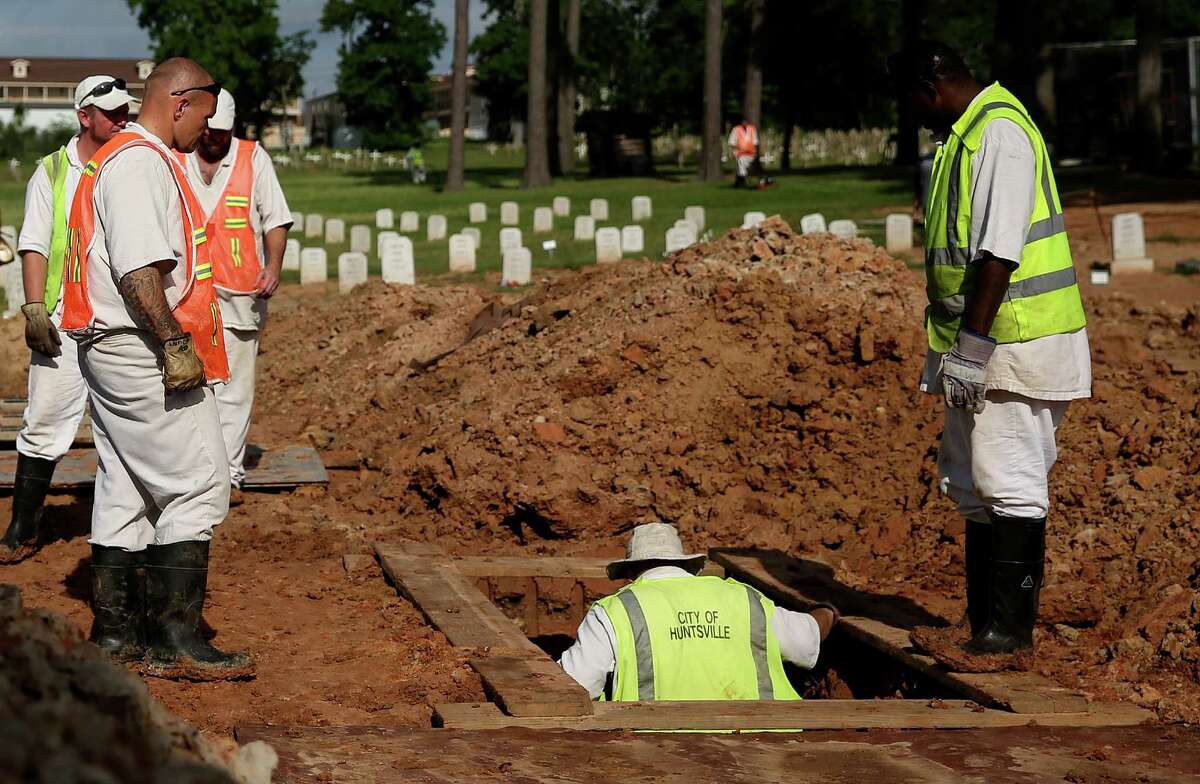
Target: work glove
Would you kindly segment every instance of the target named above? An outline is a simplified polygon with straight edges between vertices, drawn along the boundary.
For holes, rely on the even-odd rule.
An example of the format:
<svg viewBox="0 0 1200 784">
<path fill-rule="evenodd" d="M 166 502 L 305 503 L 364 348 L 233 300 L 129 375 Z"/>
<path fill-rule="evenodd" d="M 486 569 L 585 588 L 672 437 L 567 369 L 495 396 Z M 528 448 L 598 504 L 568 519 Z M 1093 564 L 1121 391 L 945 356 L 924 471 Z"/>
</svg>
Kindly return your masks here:
<svg viewBox="0 0 1200 784">
<path fill-rule="evenodd" d="M 61 355 L 61 339 L 51 320 L 43 302 L 37 301 L 28 303 L 22 306 L 21 311 L 26 318 L 25 335 L 25 340 L 29 348 L 48 357 L 57 357 Z"/>
<path fill-rule="evenodd" d="M 163 371 L 164 383 L 167 393 L 184 392 L 201 386 L 205 380 L 202 362 L 196 353 L 190 335 L 185 334 L 180 337 L 169 339 L 163 343 L 164 364 Z"/>
<path fill-rule="evenodd" d="M 997 341 L 964 328 L 959 331 L 954 346 L 942 359 L 942 383 L 946 406 L 952 408 L 962 408 L 981 413 L 986 405 L 986 387 L 987 365 L 996 347 Z"/>
</svg>

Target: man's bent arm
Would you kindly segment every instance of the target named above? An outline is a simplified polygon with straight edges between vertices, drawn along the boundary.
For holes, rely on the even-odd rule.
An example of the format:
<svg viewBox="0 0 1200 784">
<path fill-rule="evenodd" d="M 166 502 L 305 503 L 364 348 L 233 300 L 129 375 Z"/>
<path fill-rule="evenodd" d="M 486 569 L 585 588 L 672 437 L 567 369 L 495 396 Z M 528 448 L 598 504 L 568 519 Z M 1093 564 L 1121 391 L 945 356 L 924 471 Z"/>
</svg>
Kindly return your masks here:
<svg viewBox="0 0 1200 784">
<path fill-rule="evenodd" d="M 48 273 L 48 258 L 37 251 L 25 251 L 21 253 L 22 275 L 26 303 L 31 302 L 42 301 Z"/>
<path fill-rule="evenodd" d="M 162 285 L 162 275 L 157 264 L 169 265 L 173 262 L 158 262 L 129 272 L 119 281 L 119 289 L 122 297 L 138 323 L 162 342 L 183 336 L 184 332 L 173 315 L 167 301 Z"/>
<path fill-rule="evenodd" d="M 279 226 L 267 232 L 263 238 L 264 254 L 266 258 L 266 268 L 277 276 L 280 274 L 286 247 L 288 228 L 284 226 Z"/>
<path fill-rule="evenodd" d="M 1010 276 L 1016 265 L 988 254 L 985 258 L 977 260 L 973 291 L 967 298 L 962 326 L 982 336 L 987 336 L 1008 291 Z"/>
</svg>

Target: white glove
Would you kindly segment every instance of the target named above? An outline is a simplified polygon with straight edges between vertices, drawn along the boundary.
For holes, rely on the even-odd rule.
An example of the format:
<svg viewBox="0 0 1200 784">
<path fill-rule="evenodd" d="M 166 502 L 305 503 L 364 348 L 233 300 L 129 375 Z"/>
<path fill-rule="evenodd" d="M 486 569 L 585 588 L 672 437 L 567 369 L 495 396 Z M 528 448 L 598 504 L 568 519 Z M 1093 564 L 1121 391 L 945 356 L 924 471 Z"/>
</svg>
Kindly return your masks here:
<svg viewBox="0 0 1200 784">
<path fill-rule="evenodd" d="M 981 414 L 986 404 L 986 389 L 987 365 L 996 347 L 996 341 L 964 328 L 959 331 L 954 345 L 942 360 L 942 383 L 946 406 L 952 408 L 964 408 Z"/>
</svg>

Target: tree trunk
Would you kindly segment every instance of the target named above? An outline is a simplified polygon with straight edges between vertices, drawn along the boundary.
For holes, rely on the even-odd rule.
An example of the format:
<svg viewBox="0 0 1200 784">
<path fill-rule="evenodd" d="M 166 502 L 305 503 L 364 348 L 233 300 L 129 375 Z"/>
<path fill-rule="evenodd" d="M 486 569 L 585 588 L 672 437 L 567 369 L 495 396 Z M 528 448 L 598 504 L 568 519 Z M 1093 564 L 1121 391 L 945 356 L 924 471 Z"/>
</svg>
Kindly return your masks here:
<svg viewBox="0 0 1200 784">
<path fill-rule="evenodd" d="M 1037 78 L 1040 67 L 1039 57 L 1034 54 L 1040 51 L 1039 34 L 1042 27 L 1041 1 L 1035 0 L 1003 0 L 996 4 L 995 39 L 992 48 L 992 78 L 1001 82 L 1028 107 L 1035 105 L 1034 99 Z"/>
<path fill-rule="evenodd" d="M 1162 28 L 1165 0 L 1137 0 L 1136 11 L 1137 60 L 1137 97 L 1135 121 L 1137 135 L 1136 156 L 1140 168 L 1145 171 L 1160 170 L 1163 164 L 1162 116 L 1161 96 L 1162 74 Z"/>
<path fill-rule="evenodd" d="M 919 151 L 918 129 L 914 118 L 905 102 L 901 101 L 898 108 L 897 153 L 896 164 L 914 166 L 918 163 Z M 920 39 L 922 0 L 902 0 L 902 44 L 905 49 L 913 47 Z M 919 174 L 915 178 L 919 184 Z"/>
<path fill-rule="evenodd" d="M 721 162 L 721 135 L 722 129 L 721 106 L 722 0 L 705 0 L 706 17 L 705 26 L 704 117 L 703 122 L 702 159 L 700 177 L 704 182 L 718 182 L 722 179 Z"/>
<path fill-rule="evenodd" d="M 575 169 L 575 129 L 577 90 L 577 76 L 576 67 L 580 44 L 581 10 L 581 0 L 567 0 L 564 41 L 565 47 L 559 71 L 559 84 L 557 108 L 558 146 L 557 154 L 560 171 L 564 174 L 572 174 Z"/>
<path fill-rule="evenodd" d="M 529 0 L 530 16 L 530 34 L 527 81 L 528 87 L 528 97 L 526 127 L 526 164 L 523 179 L 523 188 L 544 187 L 551 184 L 547 147 L 546 66 L 548 0 Z"/>
<path fill-rule="evenodd" d="M 451 126 L 448 169 L 444 190 L 449 191 L 458 191 L 464 188 L 465 160 L 465 146 L 467 87 L 466 79 L 469 14 L 469 0 L 455 0 L 455 35 L 451 101 Z"/>
<path fill-rule="evenodd" d="M 765 36 L 766 0 L 746 0 L 750 18 L 750 29 L 749 44 L 747 50 L 746 79 L 743 103 L 743 114 L 753 125 L 761 130 L 761 115 L 763 84 L 763 66 L 766 45 Z"/>
</svg>

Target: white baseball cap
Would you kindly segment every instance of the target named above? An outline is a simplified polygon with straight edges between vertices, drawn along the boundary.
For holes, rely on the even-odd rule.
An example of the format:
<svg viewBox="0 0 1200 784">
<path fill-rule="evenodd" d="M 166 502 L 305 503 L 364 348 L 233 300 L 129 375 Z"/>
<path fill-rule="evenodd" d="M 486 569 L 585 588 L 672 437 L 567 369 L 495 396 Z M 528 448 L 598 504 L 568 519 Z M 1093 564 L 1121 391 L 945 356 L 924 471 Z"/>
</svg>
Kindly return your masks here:
<svg viewBox="0 0 1200 784">
<path fill-rule="evenodd" d="M 217 99 L 214 115 L 208 121 L 208 127 L 214 130 L 233 130 L 235 115 L 235 102 L 231 93 L 227 90 L 222 88 Z"/>
<path fill-rule="evenodd" d="M 74 106 L 77 111 L 90 105 L 94 105 L 103 110 L 113 110 L 133 102 L 135 100 L 127 93 L 125 80 L 105 75 L 93 75 L 85 78 L 77 85 L 74 96 Z"/>
</svg>

